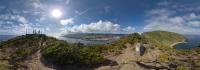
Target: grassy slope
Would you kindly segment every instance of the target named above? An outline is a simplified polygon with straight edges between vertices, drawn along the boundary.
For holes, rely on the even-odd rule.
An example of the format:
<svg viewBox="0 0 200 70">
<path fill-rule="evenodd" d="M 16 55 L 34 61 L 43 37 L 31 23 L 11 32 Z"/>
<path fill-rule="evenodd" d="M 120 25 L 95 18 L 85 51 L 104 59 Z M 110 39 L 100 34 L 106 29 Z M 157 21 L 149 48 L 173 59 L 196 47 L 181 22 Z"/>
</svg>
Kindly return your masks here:
<svg viewBox="0 0 200 70">
<path fill-rule="evenodd" d="M 14 69 L 20 67 L 22 63 L 26 58 L 30 56 L 36 52 L 40 49 L 44 48 L 45 46 L 46 45 L 52 44 L 52 43 L 56 41 L 56 39 L 51 37 L 47 37 L 47 36 L 40 34 L 42 35 L 38 35 L 32 34 L 34 35 L 26 35 L 26 36 L 24 35 L 13 38 L 7 41 L 1 43 L 0 46 L 0 51 L 2 54 L 2 56 L 0 56 L 1 60 L 3 60 L 8 62 L 10 63 L 5 65 L 12 65 L 12 67 L 10 68 Z M 45 45 L 44 44 L 45 42 Z"/>
<path fill-rule="evenodd" d="M 172 61 L 173 63 L 173 59 L 177 59 L 175 58 L 173 58 L 172 55 L 174 55 L 177 51 L 176 49 L 172 48 L 172 47 L 171 45 L 178 42 L 183 42 L 187 39 L 185 37 L 179 34 L 171 32 L 161 31 L 154 31 L 150 32 L 146 32 L 141 35 L 144 36 L 148 42 L 148 44 L 157 49 L 161 51 L 163 51 L 159 53 L 159 57 L 158 55 L 160 61 L 164 62 L 168 62 Z"/>
<path fill-rule="evenodd" d="M 51 60 L 53 63 L 58 64 L 75 64 L 73 65 L 80 64 L 91 64 L 100 63 L 104 60 L 100 54 L 100 52 L 95 51 L 93 48 L 87 47 L 81 44 L 70 44 L 64 41 L 55 39 L 55 38 L 44 35 L 30 34 L 32 35 L 25 35 L 19 36 L 4 42 L 0 43 L 0 62 L 5 61 L 5 63 L 0 64 L 0 69 L 6 70 L 7 69 L 16 69 L 21 68 L 24 66 L 23 62 L 29 57 L 30 57 L 35 53 L 40 50 L 41 50 L 42 56 L 43 57 L 47 60 Z"/>
<path fill-rule="evenodd" d="M 171 32 L 161 31 L 154 31 L 150 32 L 146 32 L 142 34 L 146 39 L 147 37 L 147 39 L 150 43 L 151 44 L 155 45 L 156 46 L 160 46 L 171 47 L 172 44 L 179 42 L 183 42 L 187 39 L 185 37 L 179 34 Z"/>
<path fill-rule="evenodd" d="M 43 49 L 43 56 L 48 59 L 49 58 L 53 58 L 49 60 L 56 62 L 54 63 L 63 64 L 77 64 L 75 63 L 85 64 L 100 63 L 97 61 L 101 61 L 103 60 L 101 55 L 98 54 L 102 53 L 98 51 L 108 50 L 112 49 L 115 50 L 114 48 L 120 49 L 119 48 L 123 47 L 123 45 L 127 43 L 131 43 L 133 44 L 136 42 L 146 42 L 147 39 L 148 43 L 154 46 L 158 47 L 162 47 L 165 49 L 167 48 L 162 46 L 169 46 L 172 44 L 176 42 L 184 41 L 185 39 L 183 36 L 176 33 L 161 31 L 155 31 L 151 32 L 147 32 L 142 34 L 142 36 L 136 33 L 129 35 L 120 39 L 120 40 L 108 45 L 106 45 L 106 47 L 99 46 L 97 47 L 93 46 L 84 48 L 80 46 L 74 45 L 69 44 L 63 41 L 60 41 L 54 38 L 48 37 L 47 36 L 33 35 L 28 36 L 28 38 L 25 36 L 21 36 L 17 37 L 5 42 L 1 43 L 0 46 L 1 52 L 8 52 L 4 54 L 9 54 L 9 57 L 10 57 L 16 60 L 14 60 L 15 66 L 18 65 L 18 62 L 22 62 L 24 59 L 22 58 L 25 58 L 29 56 L 35 52 L 34 50 Z M 12 49 L 12 53 L 8 53 L 10 52 L 6 50 L 6 51 L 2 49 L 7 49 L 11 47 L 14 48 L 19 48 L 17 49 Z M 43 42 L 46 42 L 46 46 L 42 46 L 41 48 L 41 44 L 39 44 Z M 66 58 L 70 57 L 72 58 L 67 59 L 63 59 L 62 57 Z M 82 57 L 77 57 L 77 56 L 81 56 Z M 9 59 L 8 58 L 4 58 L 7 59 Z M 75 53 L 77 54 L 72 54 Z M 70 55 L 65 55 L 68 54 Z"/>
</svg>

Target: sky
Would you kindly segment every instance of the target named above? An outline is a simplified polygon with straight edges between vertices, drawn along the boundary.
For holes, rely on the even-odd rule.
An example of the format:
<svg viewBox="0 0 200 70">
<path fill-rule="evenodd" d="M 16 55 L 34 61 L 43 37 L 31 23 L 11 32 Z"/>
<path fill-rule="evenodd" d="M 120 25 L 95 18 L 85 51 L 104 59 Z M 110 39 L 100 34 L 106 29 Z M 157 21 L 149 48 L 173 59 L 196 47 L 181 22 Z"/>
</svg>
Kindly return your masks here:
<svg viewBox="0 0 200 70">
<path fill-rule="evenodd" d="M 136 32 L 144 32 L 157 30 L 161 30 L 174 32 L 182 34 L 200 34 L 200 0 L 0 0 L 0 35 L 21 35 L 27 32 L 32 34 L 33 29 L 38 30 L 45 34 L 52 36 L 57 36 L 74 33 L 113 33 L 117 34 L 121 33 L 126 34 Z"/>
</svg>

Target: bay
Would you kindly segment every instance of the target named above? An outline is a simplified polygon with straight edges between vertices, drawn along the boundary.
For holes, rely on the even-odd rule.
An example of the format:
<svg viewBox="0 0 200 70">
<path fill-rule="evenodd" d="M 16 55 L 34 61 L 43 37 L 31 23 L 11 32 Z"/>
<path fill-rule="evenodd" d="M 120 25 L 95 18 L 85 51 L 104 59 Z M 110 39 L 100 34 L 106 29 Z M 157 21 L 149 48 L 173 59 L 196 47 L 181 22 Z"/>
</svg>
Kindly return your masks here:
<svg viewBox="0 0 200 70">
<path fill-rule="evenodd" d="M 187 37 L 186 43 L 182 43 L 175 45 L 176 50 L 177 49 L 180 49 L 187 50 L 195 48 L 199 45 L 200 45 L 200 35 L 185 35 L 186 39 Z"/>
</svg>

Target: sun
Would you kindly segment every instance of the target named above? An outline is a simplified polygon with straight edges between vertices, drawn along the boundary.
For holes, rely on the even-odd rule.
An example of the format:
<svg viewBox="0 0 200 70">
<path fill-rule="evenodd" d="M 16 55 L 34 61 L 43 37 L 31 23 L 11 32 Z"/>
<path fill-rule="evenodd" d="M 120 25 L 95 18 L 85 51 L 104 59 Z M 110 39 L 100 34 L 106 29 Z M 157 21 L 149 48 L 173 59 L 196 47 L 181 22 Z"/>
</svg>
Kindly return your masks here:
<svg viewBox="0 0 200 70">
<path fill-rule="evenodd" d="M 59 18 L 63 15 L 61 10 L 59 9 L 54 9 L 51 11 L 51 15 L 56 18 Z"/>
</svg>

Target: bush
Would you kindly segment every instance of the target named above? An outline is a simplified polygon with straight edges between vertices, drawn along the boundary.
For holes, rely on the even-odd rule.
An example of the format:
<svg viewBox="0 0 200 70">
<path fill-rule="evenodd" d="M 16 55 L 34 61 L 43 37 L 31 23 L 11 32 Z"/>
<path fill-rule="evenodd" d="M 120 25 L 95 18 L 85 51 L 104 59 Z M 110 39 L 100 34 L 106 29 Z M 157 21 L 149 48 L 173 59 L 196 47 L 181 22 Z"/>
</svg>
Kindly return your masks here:
<svg viewBox="0 0 200 70">
<path fill-rule="evenodd" d="M 108 51 L 113 52 L 118 52 L 118 50 L 120 50 L 124 48 L 125 48 L 125 44 L 129 43 L 132 44 L 139 42 L 147 43 L 147 41 L 145 37 L 137 33 L 132 33 L 134 34 L 131 34 L 127 36 L 122 37 L 121 39 L 113 42 L 107 45 L 106 46 Z"/>
<path fill-rule="evenodd" d="M 75 45 L 71 45 L 65 42 L 59 41 L 54 44 L 43 50 L 42 55 L 43 57 L 49 61 L 58 65 L 72 65 L 70 64 L 77 65 L 88 65 L 97 64 L 103 62 L 104 60 L 103 56 L 100 54 L 99 50 L 96 50 L 89 47 L 79 47 Z"/>
<path fill-rule="evenodd" d="M 186 66 L 182 65 L 181 65 L 177 66 L 178 67 L 174 70 L 189 70 Z"/>
<path fill-rule="evenodd" d="M 11 65 L 8 65 L 10 64 L 6 61 L 0 61 L 0 70 L 11 70 Z"/>
<path fill-rule="evenodd" d="M 159 60 L 163 62 L 166 61 L 170 60 L 170 56 L 164 53 L 160 53 L 159 58 Z"/>
</svg>

